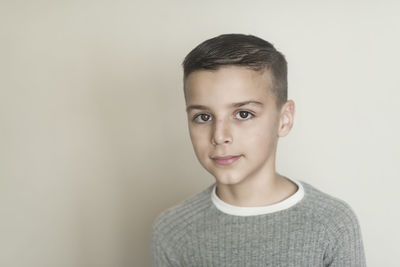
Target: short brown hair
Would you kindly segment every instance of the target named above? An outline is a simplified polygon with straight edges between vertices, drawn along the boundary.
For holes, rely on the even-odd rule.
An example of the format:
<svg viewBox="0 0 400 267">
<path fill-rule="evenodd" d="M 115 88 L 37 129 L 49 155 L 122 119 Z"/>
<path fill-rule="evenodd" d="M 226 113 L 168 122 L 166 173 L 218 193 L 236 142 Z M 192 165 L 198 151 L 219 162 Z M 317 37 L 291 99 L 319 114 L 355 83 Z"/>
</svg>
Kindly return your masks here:
<svg viewBox="0 0 400 267">
<path fill-rule="evenodd" d="M 224 66 L 242 66 L 257 71 L 269 70 L 272 74 L 273 86 L 272 90 L 276 97 L 277 106 L 279 107 L 287 101 L 287 63 L 283 54 L 276 50 L 272 44 L 258 37 L 252 35 L 236 34 L 225 34 L 206 40 L 193 49 L 185 58 L 182 64 L 184 69 L 184 81 L 193 72 L 197 70 L 216 70 Z"/>
</svg>

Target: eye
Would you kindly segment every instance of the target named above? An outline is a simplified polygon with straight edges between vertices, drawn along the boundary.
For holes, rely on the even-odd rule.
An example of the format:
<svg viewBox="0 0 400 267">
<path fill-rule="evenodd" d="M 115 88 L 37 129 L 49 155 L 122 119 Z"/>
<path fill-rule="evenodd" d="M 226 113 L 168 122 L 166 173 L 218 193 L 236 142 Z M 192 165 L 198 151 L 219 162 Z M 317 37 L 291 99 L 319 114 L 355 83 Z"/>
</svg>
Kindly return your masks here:
<svg viewBox="0 0 400 267">
<path fill-rule="evenodd" d="M 212 117 L 208 114 L 199 114 L 195 116 L 193 120 L 194 121 L 199 123 L 203 123 L 209 121 L 211 118 Z"/>
<path fill-rule="evenodd" d="M 255 116 L 250 112 L 246 111 L 239 111 L 238 114 L 237 112 L 235 117 L 240 120 L 246 120 L 251 118 Z"/>
</svg>

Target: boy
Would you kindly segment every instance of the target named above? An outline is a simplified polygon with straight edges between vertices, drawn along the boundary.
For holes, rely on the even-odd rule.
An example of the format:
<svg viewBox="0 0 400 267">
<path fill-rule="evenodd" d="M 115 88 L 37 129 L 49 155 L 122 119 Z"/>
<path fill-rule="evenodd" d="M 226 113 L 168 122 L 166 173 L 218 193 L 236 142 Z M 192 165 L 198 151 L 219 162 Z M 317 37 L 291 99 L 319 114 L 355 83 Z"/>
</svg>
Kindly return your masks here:
<svg viewBox="0 0 400 267">
<path fill-rule="evenodd" d="M 275 169 L 275 158 L 278 139 L 288 134 L 293 124 L 295 106 L 293 100 L 287 100 L 287 64 L 284 56 L 266 41 L 254 36 L 238 34 L 226 34 L 205 41 L 192 50 L 184 59 L 184 89 L 190 136 L 196 156 L 203 167 L 215 177 L 216 183 L 182 203 L 163 212 L 153 225 L 152 242 L 152 266 L 300 266 L 365 266 L 365 258 L 360 230 L 356 216 L 347 204 L 320 191 L 308 184 L 278 174 Z"/>
</svg>

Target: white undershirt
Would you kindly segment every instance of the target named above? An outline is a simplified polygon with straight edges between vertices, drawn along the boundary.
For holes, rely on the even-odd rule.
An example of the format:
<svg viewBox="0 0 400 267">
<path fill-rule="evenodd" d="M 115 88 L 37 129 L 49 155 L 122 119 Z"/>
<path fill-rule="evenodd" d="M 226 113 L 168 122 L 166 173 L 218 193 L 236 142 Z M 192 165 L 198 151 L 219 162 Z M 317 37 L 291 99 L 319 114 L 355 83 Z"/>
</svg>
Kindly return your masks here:
<svg viewBox="0 0 400 267">
<path fill-rule="evenodd" d="M 295 180 L 288 178 L 289 180 L 293 182 L 298 186 L 298 190 L 292 195 L 288 198 L 280 202 L 271 205 L 256 207 L 243 207 L 231 205 L 225 202 L 218 197 L 216 193 L 216 185 L 214 185 L 211 196 L 211 199 L 214 205 L 221 211 L 228 214 L 238 216 L 250 216 L 261 215 L 275 212 L 287 209 L 293 206 L 300 201 L 301 201 L 304 196 L 304 189 L 301 183 Z"/>
</svg>

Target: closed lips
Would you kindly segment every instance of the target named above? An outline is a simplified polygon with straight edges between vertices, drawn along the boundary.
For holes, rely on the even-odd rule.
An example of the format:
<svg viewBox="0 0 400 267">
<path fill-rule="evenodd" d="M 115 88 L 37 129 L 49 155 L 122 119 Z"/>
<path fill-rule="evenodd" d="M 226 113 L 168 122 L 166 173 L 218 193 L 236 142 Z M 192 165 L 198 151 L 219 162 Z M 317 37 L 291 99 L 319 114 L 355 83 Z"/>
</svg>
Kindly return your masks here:
<svg viewBox="0 0 400 267">
<path fill-rule="evenodd" d="M 235 155 L 237 156 L 231 156 L 217 157 L 212 157 L 213 159 L 218 160 L 225 160 L 230 159 L 235 157 L 239 157 L 239 155 Z"/>
</svg>

